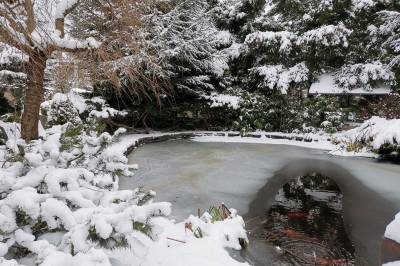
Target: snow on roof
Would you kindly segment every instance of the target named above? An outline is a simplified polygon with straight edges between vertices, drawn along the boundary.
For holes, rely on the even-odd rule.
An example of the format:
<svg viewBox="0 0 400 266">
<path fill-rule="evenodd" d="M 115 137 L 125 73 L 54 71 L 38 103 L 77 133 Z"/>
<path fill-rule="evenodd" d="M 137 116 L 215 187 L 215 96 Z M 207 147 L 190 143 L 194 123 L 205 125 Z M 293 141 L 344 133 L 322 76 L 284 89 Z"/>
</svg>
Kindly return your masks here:
<svg viewBox="0 0 400 266">
<path fill-rule="evenodd" d="M 390 94 L 391 90 L 390 86 L 384 85 L 381 86 L 372 90 L 367 90 L 361 87 L 352 89 L 351 90 L 341 87 L 336 83 L 332 74 L 322 74 L 317 81 L 312 84 L 309 90 L 309 94 L 325 94 L 336 95 L 340 94 L 361 95 L 383 95 Z"/>
</svg>

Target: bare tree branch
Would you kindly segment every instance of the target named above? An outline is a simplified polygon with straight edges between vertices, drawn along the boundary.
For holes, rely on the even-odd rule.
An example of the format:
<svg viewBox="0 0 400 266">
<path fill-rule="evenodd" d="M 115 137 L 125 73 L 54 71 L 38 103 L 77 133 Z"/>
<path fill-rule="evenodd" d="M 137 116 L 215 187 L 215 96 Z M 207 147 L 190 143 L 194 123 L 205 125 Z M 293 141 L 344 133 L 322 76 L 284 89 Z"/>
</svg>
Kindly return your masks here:
<svg viewBox="0 0 400 266">
<path fill-rule="evenodd" d="M 26 26 L 27 24 L 27 30 L 30 35 L 34 30 L 36 28 L 36 24 L 33 7 L 33 2 L 30 0 L 25 0 L 24 5 L 27 15 Z"/>
</svg>

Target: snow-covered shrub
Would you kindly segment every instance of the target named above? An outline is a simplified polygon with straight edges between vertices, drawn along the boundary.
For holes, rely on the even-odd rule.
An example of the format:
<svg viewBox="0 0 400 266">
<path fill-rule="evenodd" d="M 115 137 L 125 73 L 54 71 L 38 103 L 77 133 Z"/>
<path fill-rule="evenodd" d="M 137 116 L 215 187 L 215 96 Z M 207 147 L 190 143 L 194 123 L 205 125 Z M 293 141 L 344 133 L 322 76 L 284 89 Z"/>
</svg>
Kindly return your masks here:
<svg viewBox="0 0 400 266">
<path fill-rule="evenodd" d="M 307 132 L 311 131 L 315 132 L 323 130 L 329 133 L 334 133 L 338 131 L 342 128 L 344 121 L 344 114 L 341 110 L 339 102 L 336 97 L 317 96 L 304 99 L 300 101 L 296 94 L 290 95 L 283 95 L 277 91 L 268 91 L 268 94 L 261 92 L 249 92 L 242 90 L 231 90 L 229 94 L 214 94 L 204 97 L 209 100 L 211 109 L 218 109 L 218 115 L 224 117 L 224 125 L 229 129 L 241 132 L 242 136 L 258 130 L 267 131 L 276 131 L 291 132 L 295 130 L 300 131 Z"/>
<path fill-rule="evenodd" d="M 6 162 L 0 170 L 0 229 L 2 233 L 0 237 L 1 256 L 6 255 L 13 258 L 28 257 L 37 264 L 50 265 L 66 260 L 65 265 L 110 265 L 108 258 L 101 248 L 110 248 L 122 246 L 143 245 L 156 236 L 152 229 L 152 217 L 168 215 L 170 211 L 170 203 L 150 203 L 154 193 L 140 190 L 142 189 L 118 191 L 118 175 L 131 175 L 134 166 L 130 166 L 122 148 L 117 146 L 118 139 L 123 130 L 118 130 L 112 135 L 106 132 L 99 134 L 86 124 L 77 130 L 76 126 L 89 123 L 92 117 L 107 117 L 117 111 L 110 108 L 103 110 L 92 109 L 84 122 L 74 120 L 70 115 L 78 115 L 88 110 L 84 100 L 77 95 L 71 100 L 72 95 L 57 95 L 50 101 L 45 103 L 52 126 L 42 133 L 42 138 L 28 143 L 15 136 L 8 139 L 6 146 L 8 153 L 1 156 Z M 61 108 L 60 112 L 55 112 L 56 105 Z M 57 121 L 63 123 L 58 126 Z M 57 242 L 52 236 L 56 236 Z M 58 115 L 63 116 L 60 120 Z"/>
<path fill-rule="evenodd" d="M 376 62 L 372 63 L 360 64 L 347 65 L 342 67 L 335 77 L 336 82 L 342 87 L 350 90 L 354 88 L 360 87 L 367 90 L 371 90 L 375 87 L 379 85 L 390 85 L 394 78 L 394 75 L 387 66 L 384 65 L 380 62 Z"/>
<path fill-rule="evenodd" d="M 240 131 L 241 135 L 245 135 L 250 132 L 253 132 L 257 130 L 270 131 L 279 130 L 279 126 L 281 121 L 282 115 L 282 107 L 277 100 L 281 95 L 276 95 L 277 98 L 271 97 L 272 98 L 266 97 L 262 94 L 258 93 L 250 93 L 243 91 L 239 92 L 241 100 L 238 108 L 236 111 L 238 116 L 232 123 L 232 129 L 235 130 Z M 282 103 L 285 101 L 281 98 Z M 287 126 L 292 126 L 287 123 Z"/>
<path fill-rule="evenodd" d="M 341 109 L 337 97 L 317 96 L 311 98 L 307 98 L 301 108 L 302 116 L 303 116 L 304 128 L 312 127 L 317 130 L 321 128 L 328 133 L 334 133 L 340 129 L 343 125 L 344 115 L 340 111 Z"/>
<path fill-rule="evenodd" d="M 337 143 L 341 143 L 344 149 L 348 152 L 373 152 L 385 156 L 391 156 L 398 157 L 400 153 L 400 119 L 387 119 L 379 117 L 373 117 L 370 119 L 365 121 L 359 126 L 353 129 L 344 132 L 337 135 L 334 141 Z"/>
<path fill-rule="evenodd" d="M 54 125 L 63 125 L 68 123 L 77 126 L 81 126 L 83 130 L 90 131 L 103 132 L 105 128 L 104 120 L 120 116 L 125 116 L 127 111 L 119 111 L 113 108 L 109 107 L 105 100 L 99 97 L 95 97 L 90 99 L 86 99 L 77 93 L 71 92 L 67 94 L 57 93 L 49 100 L 43 103 L 41 107 L 41 113 L 46 119 L 47 126 L 50 127 Z"/>
<path fill-rule="evenodd" d="M 391 0 L 352 0 L 353 9 L 356 11 L 361 11 L 365 9 L 369 9 L 379 4 L 390 4 L 391 2 Z"/>
</svg>

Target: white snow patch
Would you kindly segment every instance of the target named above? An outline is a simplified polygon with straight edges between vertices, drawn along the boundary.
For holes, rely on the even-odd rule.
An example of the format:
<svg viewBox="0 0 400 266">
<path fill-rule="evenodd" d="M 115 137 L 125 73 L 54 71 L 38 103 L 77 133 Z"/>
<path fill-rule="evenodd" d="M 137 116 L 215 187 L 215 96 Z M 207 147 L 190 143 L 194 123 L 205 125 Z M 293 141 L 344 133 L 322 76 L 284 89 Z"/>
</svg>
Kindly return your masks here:
<svg viewBox="0 0 400 266">
<path fill-rule="evenodd" d="M 362 95 L 366 94 L 377 95 L 386 95 L 391 93 L 390 86 L 384 85 L 380 87 L 374 88 L 371 90 L 366 90 L 365 88 L 361 87 L 351 89 L 347 89 L 338 85 L 335 81 L 335 76 L 332 74 L 324 74 L 319 76 L 318 80 L 312 84 L 309 90 L 309 94 L 329 94 L 333 95 L 342 94 L 354 94 L 358 95 L 358 94 Z"/>
<path fill-rule="evenodd" d="M 241 99 L 239 96 L 225 94 L 221 94 L 213 93 L 209 96 L 205 95 L 203 97 L 211 101 L 210 107 L 216 107 L 227 106 L 235 110 L 239 108 L 239 106 Z"/>
<path fill-rule="evenodd" d="M 398 213 L 395 217 L 395 218 L 386 228 L 384 236 L 389 239 L 393 240 L 400 244 L 400 213 Z"/>
</svg>

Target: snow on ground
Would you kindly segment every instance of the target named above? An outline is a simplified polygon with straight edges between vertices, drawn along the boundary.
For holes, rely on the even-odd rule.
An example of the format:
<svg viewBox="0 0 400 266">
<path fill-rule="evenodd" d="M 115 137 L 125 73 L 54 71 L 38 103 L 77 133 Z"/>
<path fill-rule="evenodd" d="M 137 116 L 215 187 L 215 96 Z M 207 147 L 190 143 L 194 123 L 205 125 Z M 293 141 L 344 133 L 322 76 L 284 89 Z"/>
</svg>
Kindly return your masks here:
<svg viewBox="0 0 400 266">
<path fill-rule="evenodd" d="M 369 142 L 371 147 L 374 149 L 379 149 L 380 146 L 384 144 L 395 144 L 400 143 L 400 119 L 387 119 L 380 117 L 375 116 L 368 120 L 364 121 L 364 123 L 358 127 L 348 131 L 346 131 L 339 135 L 353 142 L 356 141 L 360 141 Z"/>
<path fill-rule="evenodd" d="M 322 74 L 317 81 L 312 84 L 309 90 L 309 94 L 324 94 L 328 95 L 328 94 L 332 95 L 343 94 L 358 94 L 363 95 L 367 94 L 376 95 L 387 95 L 391 93 L 390 86 L 385 85 L 375 88 L 371 90 L 367 90 L 362 87 L 359 87 L 351 89 L 347 89 L 338 85 L 335 81 L 335 76 L 332 74 Z"/>
<path fill-rule="evenodd" d="M 398 213 L 395 217 L 395 218 L 387 227 L 384 236 L 389 239 L 393 240 L 400 244 L 400 213 Z"/>
<path fill-rule="evenodd" d="M 289 134 L 273 132 L 256 132 L 252 134 L 261 137 L 251 137 L 252 133 L 250 136 L 228 136 L 228 133 L 214 133 L 214 135 L 206 135 L 198 136 L 193 138 L 194 141 L 203 142 L 215 142 L 238 143 L 270 144 L 291 145 L 309 148 L 327 150 L 332 150 L 337 147 L 329 141 L 329 136 L 325 135 L 311 134 Z M 267 137 L 267 135 L 280 136 L 284 138 L 292 138 L 290 139 L 280 139 Z M 302 138 L 302 141 L 297 141 L 295 137 Z M 233 134 L 238 134 L 237 132 L 233 132 Z M 304 139 L 308 139 L 308 141 L 304 141 Z"/>
<path fill-rule="evenodd" d="M 205 265 L 212 266 L 230 265 L 234 266 L 239 265 L 245 266 L 250 264 L 245 263 L 241 263 L 233 259 L 224 248 L 242 249 L 238 240 L 240 238 L 247 240 L 246 233 L 243 228 L 244 222 L 242 218 L 233 212 L 232 218 L 221 221 L 211 222 L 209 213 L 206 213 L 200 218 L 191 215 L 185 222 L 178 223 L 162 218 L 153 220 L 153 225 L 163 229 L 158 241 L 150 243 L 147 250 L 136 249 L 119 249 L 108 252 L 110 257 L 116 260 L 123 266 L 137 265 L 148 266 L 157 266 L 161 265 L 170 266 L 201 266 Z M 204 237 L 196 237 L 194 232 L 201 232 Z"/>
<path fill-rule="evenodd" d="M 397 261 L 393 262 L 389 262 L 382 265 L 383 266 L 400 266 L 400 261 Z"/>
<path fill-rule="evenodd" d="M 308 148 L 328 150 L 330 154 L 338 156 L 345 156 L 368 157 L 376 158 L 378 155 L 375 153 L 383 144 L 396 145 L 400 142 L 400 119 L 393 119 L 391 120 L 379 117 L 373 117 L 365 122 L 353 129 L 333 134 L 323 133 L 291 133 L 269 132 L 256 132 L 250 133 L 246 136 L 240 136 L 238 132 L 197 132 L 198 136 L 193 139 L 199 142 L 219 142 L 242 143 L 277 144 L 286 145 L 290 145 Z"/>
<path fill-rule="evenodd" d="M 332 151 L 332 155 L 349 156 L 371 156 L 369 157 L 377 156 L 373 152 L 385 144 L 397 146 L 400 142 L 400 119 L 392 119 L 392 120 L 379 117 L 373 117 L 370 119 L 365 121 L 359 126 L 350 130 L 338 133 L 334 137 L 336 143 L 338 143 L 339 149 Z"/>
</svg>

